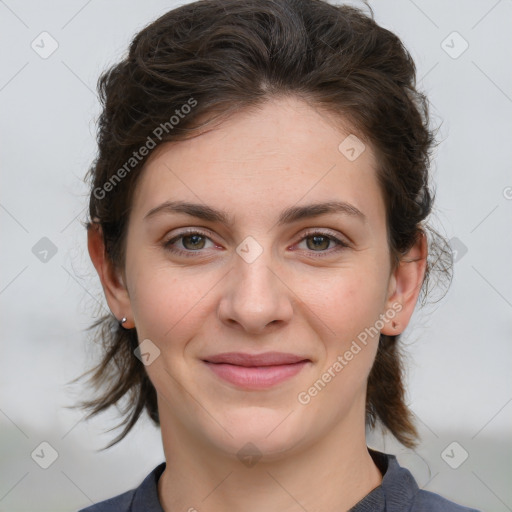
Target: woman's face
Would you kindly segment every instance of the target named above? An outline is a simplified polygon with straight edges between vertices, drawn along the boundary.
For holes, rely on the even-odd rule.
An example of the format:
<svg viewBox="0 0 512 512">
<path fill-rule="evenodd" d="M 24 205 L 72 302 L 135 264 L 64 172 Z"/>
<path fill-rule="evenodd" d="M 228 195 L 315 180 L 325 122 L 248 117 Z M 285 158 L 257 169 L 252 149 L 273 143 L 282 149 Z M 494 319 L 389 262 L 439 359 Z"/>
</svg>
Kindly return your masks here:
<svg viewBox="0 0 512 512">
<path fill-rule="evenodd" d="M 277 457 L 280 452 L 299 449 L 333 433 L 364 437 L 364 414 L 367 378 L 375 356 L 380 330 L 390 332 L 401 307 L 393 297 L 395 285 L 387 242 L 384 202 L 376 180 L 376 161 L 372 150 L 336 127 L 326 117 L 296 98 L 271 101 L 256 113 L 240 112 L 213 130 L 186 141 L 162 145 L 153 152 L 145 167 L 134 196 L 127 235 L 125 278 L 128 295 L 119 316 L 127 316 L 135 324 L 149 377 L 157 390 L 161 425 L 177 438 L 235 455 L 250 441 L 264 455 Z M 207 362 L 220 354 L 233 352 L 253 355 L 271 352 L 291 354 L 306 362 L 262 368 L 252 360 L 252 369 L 226 363 Z M 164 206 L 176 202 L 192 203 L 211 217 L 196 216 Z M 341 202 L 340 208 L 312 217 L 304 208 L 331 202 Z M 212 211 L 224 216 L 226 223 L 213 218 Z"/>
</svg>

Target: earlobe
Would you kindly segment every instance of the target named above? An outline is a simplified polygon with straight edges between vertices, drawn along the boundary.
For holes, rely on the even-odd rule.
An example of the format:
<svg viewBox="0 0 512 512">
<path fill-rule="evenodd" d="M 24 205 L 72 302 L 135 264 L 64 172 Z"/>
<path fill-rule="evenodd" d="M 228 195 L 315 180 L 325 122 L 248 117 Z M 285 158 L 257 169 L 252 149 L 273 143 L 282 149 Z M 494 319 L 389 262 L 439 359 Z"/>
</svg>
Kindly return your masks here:
<svg viewBox="0 0 512 512">
<path fill-rule="evenodd" d="M 106 254 L 103 235 L 101 227 L 98 223 L 92 223 L 88 230 L 88 249 L 91 260 L 99 276 L 108 305 L 114 316 L 121 322 L 121 319 L 125 320 L 121 325 L 125 328 L 130 328 L 131 318 L 133 318 L 128 292 L 119 271 L 115 268 L 113 263 Z"/>
<path fill-rule="evenodd" d="M 407 326 L 414 311 L 423 282 L 425 276 L 428 250 L 427 238 L 422 230 L 415 243 L 407 253 L 401 258 L 400 262 L 391 275 L 388 290 L 388 298 L 386 302 L 386 312 L 392 310 L 396 312 L 393 316 L 393 320 L 388 323 L 381 331 L 382 334 L 391 335 L 397 335 L 404 331 Z"/>
</svg>

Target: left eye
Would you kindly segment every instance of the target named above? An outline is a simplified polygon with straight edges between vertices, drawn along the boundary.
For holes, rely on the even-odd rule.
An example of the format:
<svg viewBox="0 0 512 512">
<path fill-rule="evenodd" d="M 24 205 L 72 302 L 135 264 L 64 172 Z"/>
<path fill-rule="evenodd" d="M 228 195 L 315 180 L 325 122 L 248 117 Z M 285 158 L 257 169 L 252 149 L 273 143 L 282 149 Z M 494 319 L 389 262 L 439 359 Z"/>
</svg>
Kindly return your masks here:
<svg viewBox="0 0 512 512">
<path fill-rule="evenodd" d="M 208 235 L 200 231 L 190 231 L 178 235 L 163 244 L 165 249 L 176 254 L 186 256 L 192 256 L 205 248 L 206 239 L 213 243 Z M 321 253 L 317 256 L 322 256 L 326 253 L 331 254 L 349 246 L 349 245 L 331 234 L 320 232 L 311 232 L 303 236 L 299 243 L 306 242 L 307 250 L 312 252 Z M 326 251 L 331 243 L 334 243 L 337 247 L 331 251 Z M 182 245 L 186 250 L 176 247 L 176 243 L 181 240 Z"/>
<path fill-rule="evenodd" d="M 335 251 L 339 250 L 341 248 L 348 247 L 348 245 L 334 236 L 332 235 L 320 232 L 308 234 L 302 238 L 301 242 L 305 240 L 307 248 L 315 252 L 327 252 L 321 249 L 327 249 L 330 244 L 334 242 L 337 247 Z"/>
</svg>

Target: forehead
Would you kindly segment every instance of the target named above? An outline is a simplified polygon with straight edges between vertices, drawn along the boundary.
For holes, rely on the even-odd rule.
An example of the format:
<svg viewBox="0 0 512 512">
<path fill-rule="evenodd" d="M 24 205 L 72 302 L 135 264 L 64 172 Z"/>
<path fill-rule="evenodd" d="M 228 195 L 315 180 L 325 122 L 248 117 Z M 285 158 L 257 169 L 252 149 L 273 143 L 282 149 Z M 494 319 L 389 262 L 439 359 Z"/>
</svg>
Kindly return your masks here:
<svg viewBox="0 0 512 512">
<path fill-rule="evenodd" d="M 180 200 L 206 204 L 215 208 L 236 212 L 236 218 L 243 219 L 245 211 L 248 221 L 257 212 L 259 216 L 272 215 L 291 205 L 323 201 L 342 200 L 350 203 L 370 217 L 382 217 L 384 204 L 376 178 L 375 157 L 371 146 L 363 143 L 345 127 L 326 114 L 297 99 L 288 98 L 268 102 L 258 109 L 238 112 L 213 129 L 185 141 L 163 143 L 155 149 L 146 163 L 134 194 L 132 211 L 141 216 L 165 201 Z"/>
</svg>

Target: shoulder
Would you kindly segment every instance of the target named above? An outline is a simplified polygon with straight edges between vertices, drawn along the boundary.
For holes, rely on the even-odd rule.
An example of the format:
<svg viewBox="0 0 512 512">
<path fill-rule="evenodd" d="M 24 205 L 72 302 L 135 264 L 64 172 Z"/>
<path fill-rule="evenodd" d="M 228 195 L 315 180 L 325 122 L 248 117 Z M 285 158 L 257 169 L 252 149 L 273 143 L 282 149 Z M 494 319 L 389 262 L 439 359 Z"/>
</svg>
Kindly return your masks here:
<svg viewBox="0 0 512 512">
<path fill-rule="evenodd" d="M 409 470 L 398 463 L 396 456 L 369 449 L 370 454 L 383 474 L 381 487 L 384 497 L 384 501 L 386 506 L 385 510 L 392 512 L 404 511 L 413 512 L 480 512 L 474 509 L 459 505 L 435 493 L 428 491 L 419 488 L 413 476 Z"/>
<path fill-rule="evenodd" d="M 132 489 L 114 497 L 80 510 L 77 512 L 163 512 L 158 497 L 158 491 L 157 487 L 159 478 L 166 466 L 165 461 L 151 471 L 137 488 Z"/>
<path fill-rule="evenodd" d="M 131 510 L 131 506 L 135 493 L 135 489 L 133 489 L 114 497 L 106 500 L 95 504 L 86 508 L 80 510 L 77 512 L 127 512 Z"/>
<path fill-rule="evenodd" d="M 475 509 L 459 505 L 439 495 L 429 491 L 419 490 L 415 498 L 412 512 L 480 512 Z"/>
</svg>

